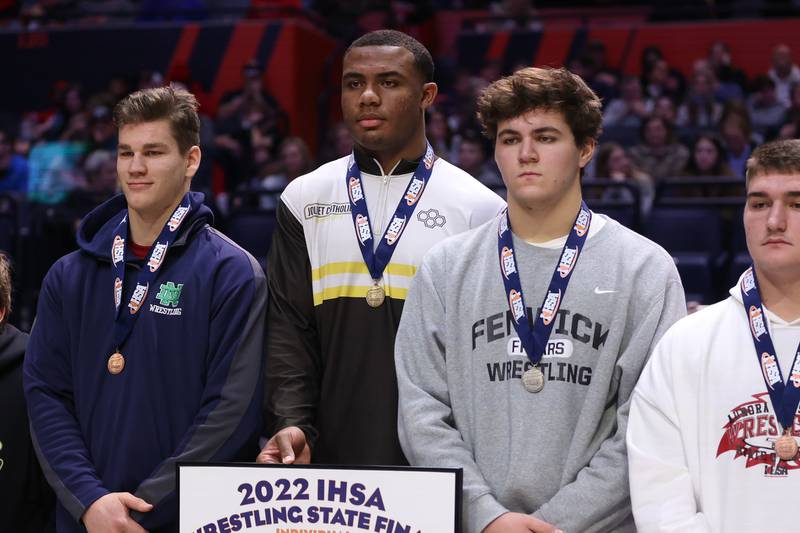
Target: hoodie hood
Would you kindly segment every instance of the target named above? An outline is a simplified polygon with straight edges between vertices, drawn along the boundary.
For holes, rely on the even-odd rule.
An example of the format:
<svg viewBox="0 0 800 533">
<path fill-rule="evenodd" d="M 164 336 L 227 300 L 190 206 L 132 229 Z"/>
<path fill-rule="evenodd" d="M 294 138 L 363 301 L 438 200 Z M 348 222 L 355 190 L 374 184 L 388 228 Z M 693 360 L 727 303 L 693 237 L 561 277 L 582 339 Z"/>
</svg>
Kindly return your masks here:
<svg viewBox="0 0 800 533">
<path fill-rule="evenodd" d="M 77 241 L 81 250 L 99 259 L 111 261 L 111 254 L 114 231 L 127 214 L 127 203 L 123 194 L 119 194 L 100 205 L 87 214 L 80 223 L 77 234 Z M 203 193 L 189 191 L 191 210 L 187 219 L 182 225 L 173 246 L 182 246 L 189 236 L 207 224 L 213 224 L 213 215 L 210 209 L 203 203 L 204 197 Z M 134 258 L 127 249 L 125 255 L 126 261 Z"/>
<path fill-rule="evenodd" d="M 746 269 L 739 277 L 736 284 L 730 288 L 729 293 L 735 300 L 741 304 L 743 304 L 743 301 L 740 288 L 742 283 L 742 279 L 747 271 Z"/>
<path fill-rule="evenodd" d="M 21 364 L 23 359 L 28 339 L 28 335 L 20 331 L 11 324 L 6 324 L 0 335 L 0 374 L 4 374 L 10 368 L 14 368 Z"/>
</svg>

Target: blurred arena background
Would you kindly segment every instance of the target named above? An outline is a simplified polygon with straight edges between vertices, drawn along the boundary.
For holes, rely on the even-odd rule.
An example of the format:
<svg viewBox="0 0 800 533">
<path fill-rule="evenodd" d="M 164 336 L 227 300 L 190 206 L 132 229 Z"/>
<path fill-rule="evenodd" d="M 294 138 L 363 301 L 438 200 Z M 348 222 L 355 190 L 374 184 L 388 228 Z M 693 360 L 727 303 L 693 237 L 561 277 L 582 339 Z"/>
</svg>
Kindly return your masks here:
<svg viewBox="0 0 800 533">
<path fill-rule="evenodd" d="M 563 65 L 582 76 L 604 100 L 604 134 L 583 183 L 588 204 L 659 242 L 674 256 L 690 300 L 708 304 L 721 298 L 749 262 L 741 226 L 744 163 L 753 147 L 766 140 L 800 136 L 800 2 L 796 0 L 617 1 L 447 0 L 407 1 L 347 0 L 0 0 L 0 248 L 10 255 L 15 266 L 15 308 L 11 321 L 25 331 L 31 327 L 41 280 L 55 259 L 75 248 L 74 233 L 78 221 L 89 209 L 116 193 L 114 104 L 132 90 L 174 82 L 188 87 L 201 101 L 203 165 L 192 187 L 205 192 L 219 227 L 265 263 L 278 195 L 290 180 L 352 149 L 339 109 L 339 82 L 342 52 L 355 37 L 377 28 L 397 28 L 416 37 L 433 51 L 441 95 L 427 118 L 428 135 L 437 152 L 504 196 L 504 187 L 492 160 L 492 146 L 483 139 L 475 120 L 475 96 L 486 84 L 524 65 Z"/>
</svg>

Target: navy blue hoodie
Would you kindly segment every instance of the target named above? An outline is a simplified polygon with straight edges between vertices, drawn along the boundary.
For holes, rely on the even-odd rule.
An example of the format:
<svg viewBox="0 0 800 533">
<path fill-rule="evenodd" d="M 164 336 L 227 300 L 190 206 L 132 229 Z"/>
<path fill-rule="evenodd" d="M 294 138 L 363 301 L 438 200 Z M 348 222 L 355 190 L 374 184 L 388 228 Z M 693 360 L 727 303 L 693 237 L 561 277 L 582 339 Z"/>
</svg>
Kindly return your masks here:
<svg viewBox="0 0 800 533">
<path fill-rule="evenodd" d="M 106 365 L 113 348 L 114 296 L 111 256 L 113 231 L 126 212 L 124 196 L 117 196 L 85 216 L 78 233 L 79 249 L 55 262 L 43 282 L 24 367 L 25 390 L 28 402 L 33 440 L 43 469 L 58 498 L 57 531 L 85 531 L 80 519 L 84 511 L 98 498 L 110 492 L 130 492 L 156 506 L 150 513 L 131 513 L 149 532 L 176 530 L 175 463 L 179 461 L 213 461 L 252 460 L 258 452 L 257 437 L 260 430 L 261 375 L 267 294 L 264 272 L 250 255 L 208 224 L 213 220 L 199 193 L 190 193 L 192 207 L 148 292 L 132 332 L 121 348 L 126 366 L 119 375 L 110 374 Z M 126 270 L 123 302 L 129 301 L 142 262 L 126 249 Z"/>
</svg>

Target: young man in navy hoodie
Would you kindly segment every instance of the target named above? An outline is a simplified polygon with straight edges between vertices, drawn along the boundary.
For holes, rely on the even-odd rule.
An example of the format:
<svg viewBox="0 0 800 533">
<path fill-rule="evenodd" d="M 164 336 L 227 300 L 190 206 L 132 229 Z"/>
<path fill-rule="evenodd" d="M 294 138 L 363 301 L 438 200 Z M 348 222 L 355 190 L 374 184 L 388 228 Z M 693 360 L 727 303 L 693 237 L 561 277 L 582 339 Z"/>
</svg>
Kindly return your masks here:
<svg viewBox="0 0 800 533">
<path fill-rule="evenodd" d="M 213 219 L 200 194 L 188 190 L 200 163 L 199 122 L 195 97 L 182 89 L 166 87 L 135 92 L 117 105 L 114 115 L 119 131 L 117 170 L 122 193 L 85 216 L 78 233 L 79 250 L 58 260 L 43 283 L 24 368 L 25 389 L 30 411 L 32 438 L 46 476 L 57 495 L 57 531 L 132 532 L 176 531 L 175 464 L 179 461 L 227 461 L 252 457 L 260 427 L 261 367 L 265 317 L 266 285 L 263 272 L 251 256 L 209 225 Z"/>
</svg>

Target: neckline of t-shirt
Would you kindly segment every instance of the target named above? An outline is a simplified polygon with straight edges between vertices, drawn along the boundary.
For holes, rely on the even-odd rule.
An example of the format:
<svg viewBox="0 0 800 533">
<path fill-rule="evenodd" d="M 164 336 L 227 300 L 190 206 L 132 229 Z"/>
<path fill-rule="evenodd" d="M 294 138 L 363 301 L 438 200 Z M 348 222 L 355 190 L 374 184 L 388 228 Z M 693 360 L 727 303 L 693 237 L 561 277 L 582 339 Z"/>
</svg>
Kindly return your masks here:
<svg viewBox="0 0 800 533">
<path fill-rule="evenodd" d="M 538 243 L 522 240 L 526 244 L 537 249 L 550 250 L 561 250 L 566 242 L 568 235 L 564 235 L 548 241 Z M 602 229 L 608 224 L 608 218 L 604 215 L 593 212 L 592 222 L 587 239 L 587 243 L 601 233 Z"/>
</svg>

